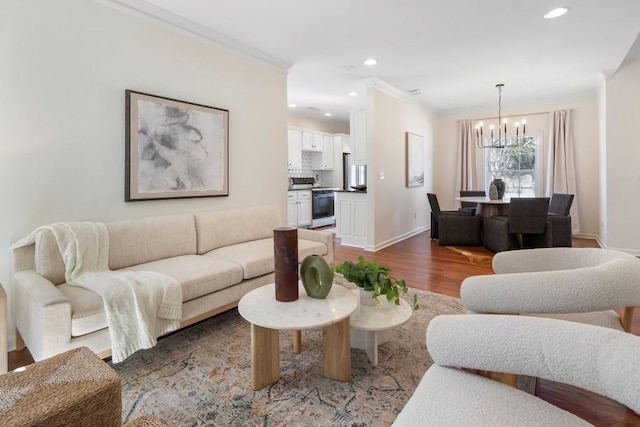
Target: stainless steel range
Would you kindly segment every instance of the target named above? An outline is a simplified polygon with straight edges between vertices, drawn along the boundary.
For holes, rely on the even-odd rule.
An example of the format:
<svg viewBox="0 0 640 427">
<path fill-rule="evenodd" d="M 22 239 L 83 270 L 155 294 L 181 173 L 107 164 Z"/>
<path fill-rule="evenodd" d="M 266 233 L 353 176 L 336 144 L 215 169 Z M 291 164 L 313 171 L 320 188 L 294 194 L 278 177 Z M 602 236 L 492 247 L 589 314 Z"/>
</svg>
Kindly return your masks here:
<svg viewBox="0 0 640 427">
<path fill-rule="evenodd" d="M 312 211 L 312 219 L 311 228 L 326 226 L 335 224 L 334 205 L 334 188 L 326 187 L 319 187 L 315 186 L 315 178 L 290 178 L 290 187 L 292 190 L 301 189 L 310 189 L 312 192 L 312 201 L 311 205 Z"/>
</svg>

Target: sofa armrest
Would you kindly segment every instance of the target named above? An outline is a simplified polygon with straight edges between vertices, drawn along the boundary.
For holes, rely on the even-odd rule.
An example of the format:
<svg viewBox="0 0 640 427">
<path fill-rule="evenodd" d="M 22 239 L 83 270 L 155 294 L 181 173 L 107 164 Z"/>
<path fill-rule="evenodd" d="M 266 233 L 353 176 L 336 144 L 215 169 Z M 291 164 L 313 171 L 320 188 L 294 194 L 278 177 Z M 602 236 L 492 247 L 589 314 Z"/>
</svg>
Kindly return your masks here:
<svg viewBox="0 0 640 427">
<path fill-rule="evenodd" d="M 640 381 L 640 360 L 637 356 L 640 346 L 640 338 L 631 334 L 601 327 L 559 320 L 524 316 L 468 315 L 442 315 L 435 318 L 429 323 L 427 330 L 427 346 L 429 354 L 438 365 L 529 375 L 576 386 L 613 399 L 636 411 L 640 410 L 640 397 L 637 391 L 637 385 Z"/>
<path fill-rule="evenodd" d="M 33 270 L 25 270 L 16 273 L 13 277 L 13 314 L 16 326 L 35 361 L 41 360 L 70 349 L 71 331 L 71 305 L 68 299 L 56 286 Z"/>
<path fill-rule="evenodd" d="M 328 232 L 319 231 L 306 229 L 298 229 L 298 238 L 308 240 L 315 241 L 323 243 L 327 246 L 327 254 L 323 257 L 330 265 L 333 261 L 333 234 Z"/>
<path fill-rule="evenodd" d="M 640 289 L 637 285 L 637 277 L 640 277 L 640 259 L 615 259 L 599 266 L 565 270 L 487 275 L 467 277 L 461 284 L 460 295 L 465 307 L 471 311 L 481 313 L 531 314 L 538 313 L 574 313 L 599 311 L 640 305 Z"/>
</svg>

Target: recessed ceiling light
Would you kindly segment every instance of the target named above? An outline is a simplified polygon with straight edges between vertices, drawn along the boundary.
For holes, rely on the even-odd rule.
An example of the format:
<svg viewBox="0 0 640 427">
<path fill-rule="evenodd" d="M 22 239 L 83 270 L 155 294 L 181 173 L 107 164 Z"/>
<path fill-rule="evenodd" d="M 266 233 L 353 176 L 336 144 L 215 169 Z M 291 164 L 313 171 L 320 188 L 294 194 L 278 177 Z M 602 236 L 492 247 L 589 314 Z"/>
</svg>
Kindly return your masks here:
<svg viewBox="0 0 640 427">
<path fill-rule="evenodd" d="M 297 105 L 293 103 L 289 104 L 290 109 L 291 108 L 293 108 L 297 107 Z"/>
<path fill-rule="evenodd" d="M 551 10 L 542 16 L 546 19 L 549 19 L 556 18 L 563 15 L 568 12 L 568 8 L 566 7 L 559 7 L 561 8 L 556 8 L 552 10 Z"/>
<path fill-rule="evenodd" d="M 364 61 L 364 64 L 368 66 L 372 66 L 377 64 L 377 60 L 372 58 L 371 58 Z"/>
<path fill-rule="evenodd" d="M 348 93 L 348 96 L 357 96 L 358 94 L 357 92 L 353 91 L 352 91 Z"/>
<path fill-rule="evenodd" d="M 324 115 L 328 117 L 333 115 L 331 114 L 333 113 L 326 113 Z"/>
</svg>

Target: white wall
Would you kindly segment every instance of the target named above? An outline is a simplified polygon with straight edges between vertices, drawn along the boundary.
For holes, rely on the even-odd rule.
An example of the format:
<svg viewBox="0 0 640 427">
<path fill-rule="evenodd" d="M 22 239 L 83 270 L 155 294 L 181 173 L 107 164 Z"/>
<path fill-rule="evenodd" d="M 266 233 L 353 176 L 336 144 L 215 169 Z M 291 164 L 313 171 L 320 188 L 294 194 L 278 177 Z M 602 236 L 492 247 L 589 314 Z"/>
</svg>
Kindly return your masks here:
<svg viewBox="0 0 640 427">
<path fill-rule="evenodd" d="M 562 109 L 572 109 L 573 130 L 574 135 L 577 190 L 576 200 L 578 204 L 581 228 L 580 235 L 594 238 L 598 235 L 600 218 L 598 206 L 600 201 L 598 154 L 598 109 L 597 96 L 594 94 L 588 98 L 569 102 L 559 102 L 521 110 L 515 109 L 508 111 L 508 114 L 523 114 L 535 112 L 549 112 Z M 437 134 L 434 146 L 434 156 L 437 160 L 434 164 L 434 187 L 442 209 L 452 209 L 456 206 L 454 198 L 457 196 L 455 186 L 455 176 L 457 156 L 458 119 L 472 119 L 495 116 L 496 110 L 472 115 L 462 116 L 443 116 L 438 119 Z M 550 114 L 527 115 L 527 133 L 543 135 L 543 148 L 541 161 L 546 162 L 546 149 L 550 126 Z M 483 163 L 479 162 L 479 171 L 483 170 Z M 482 174 L 479 182 L 484 183 Z M 479 155 L 484 154 L 479 149 Z M 544 170 L 542 184 L 544 185 Z"/>
<path fill-rule="evenodd" d="M 637 129 L 640 116 L 640 58 L 624 63 L 606 83 L 606 139 L 605 143 L 606 157 L 606 184 L 607 198 L 605 222 L 606 236 L 605 245 L 609 248 L 620 249 L 640 255 L 640 226 L 637 221 L 640 208 L 640 134 Z"/>
<path fill-rule="evenodd" d="M 52 1 L 23 0 L 2 3 L 0 53 L 3 63 L 0 84 L 0 195 L 2 202 L 0 217 L 0 280 L 10 294 L 9 245 L 38 226 L 58 221 L 106 221 L 160 214 L 214 210 L 265 204 L 278 204 L 284 218 L 286 214 L 287 140 L 286 75 L 283 71 L 192 38 L 93 1 L 79 0 L 60 0 Z M 230 110 L 229 197 L 136 202 L 124 203 L 124 163 L 125 88 Z M 14 342 L 13 328 L 10 324 L 10 343 Z"/>
<path fill-rule="evenodd" d="M 349 134 L 350 130 L 348 125 L 344 125 L 340 123 L 336 123 L 329 120 L 314 120 L 298 117 L 292 114 L 289 114 L 288 119 L 288 126 L 293 127 L 320 132 L 333 133 L 335 134 L 340 133 Z"/>
<path fill-rule="evenodd" d="M 368 227 L 367 246 L 379 249 L 403 238 L 425 229 L 429 223 L 429 209 L 426 193 L 433 188 L 433 146 L 434 122 L 430 114 L 416 104 L 391 95 L 375 88 L 370 88 L 367 94 L 367 132 L 368 214 L 369 222 Z M 420 187 L 407 188 L 405 182 L 406 132 L 422 135 L 424 140 L 425 185 Z M 378 179 L 379 173 L 384 173 L 384 180 Z M 373 235 L 369 230 L 374 230 Z"/>
</svg>

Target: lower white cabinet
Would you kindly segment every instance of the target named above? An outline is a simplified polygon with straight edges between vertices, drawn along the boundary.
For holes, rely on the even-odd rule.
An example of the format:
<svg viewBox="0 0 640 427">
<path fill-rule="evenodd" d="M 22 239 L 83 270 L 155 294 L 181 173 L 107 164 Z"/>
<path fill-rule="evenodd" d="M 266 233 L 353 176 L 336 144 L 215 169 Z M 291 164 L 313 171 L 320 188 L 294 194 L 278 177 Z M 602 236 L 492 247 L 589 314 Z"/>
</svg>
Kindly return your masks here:
<svg viewBox="0 0 640 427">
<path fill-rule="evenodd" d="M 337 236 L 341 238 L 342 245 L 364 248 L 366 244 L 367 234 L 367 194 L 364 192 L 336 192 L 336 226 Z"/>
<path fill-rule="evenodd" d="M 293 227 L 306 227 L 311 225 L 311 190 L 301 190 L 299 191 L 288 191 L 288 201 L 287 210 L 288 226 Z"/>
</svg>

